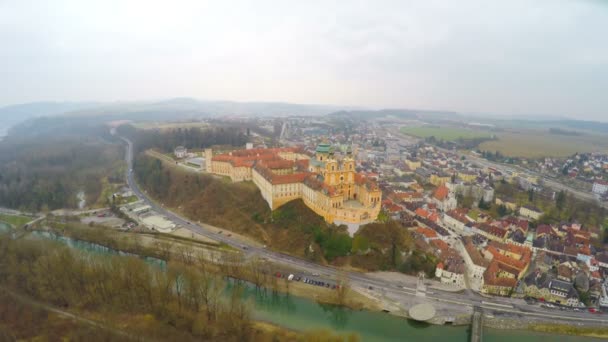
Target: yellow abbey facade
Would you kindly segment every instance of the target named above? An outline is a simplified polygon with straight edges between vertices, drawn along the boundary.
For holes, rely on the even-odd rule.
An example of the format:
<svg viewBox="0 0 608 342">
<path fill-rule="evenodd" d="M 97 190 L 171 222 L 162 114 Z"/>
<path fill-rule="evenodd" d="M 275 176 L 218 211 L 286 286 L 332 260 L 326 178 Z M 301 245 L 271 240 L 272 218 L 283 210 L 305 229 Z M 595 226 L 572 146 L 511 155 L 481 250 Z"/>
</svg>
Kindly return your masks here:
<svg viewBox="0 0 608 342">
<path fill-rule="evenodd" d="M 206 168 L 207 172 L 230 177 L 233 182 L 252 180 L 260 190 L 262 196 L 269 206 L 273 210 L 292 200 L 301 198 L 306 205 L 329 223 L 349 225 L 349 230 L 352 234 L 360 225 L 375 221 L 381 209 L 381 191 L 375 182 L 355 171 L 355 161 L 349 149 L 343 158 L 336 158 L 330 144 L 319 144 L 312 157 L 299 148 L 283 148 L 238 150 L 225 154 L 214 155 L 211 149 L 205 150 Z"/>
</svg>

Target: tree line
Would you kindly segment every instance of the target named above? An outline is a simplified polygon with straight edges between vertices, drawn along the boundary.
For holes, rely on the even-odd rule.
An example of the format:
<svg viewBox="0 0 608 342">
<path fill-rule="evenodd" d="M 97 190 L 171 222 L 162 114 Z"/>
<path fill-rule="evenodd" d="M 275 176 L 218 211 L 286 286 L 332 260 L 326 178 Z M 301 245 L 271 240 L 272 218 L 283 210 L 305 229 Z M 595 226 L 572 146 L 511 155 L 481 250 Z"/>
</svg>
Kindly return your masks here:
<svg viewBox="0 0 608 342">
<path fill-rule="evenodd" d="M 225 127 L 201 128 L 197 127 L 156 130 L 140 130 L 130 125 L 120 126 L 118 130 L 121 135 L 131 138 L 134 143 L 135 152 L 141 152 L 151 148 L 155 148 L 165 152 L 171 152 L 178 146 L 183 146 L 189 149 L 200 149 L 218 145 L 244 146 L 248 139 L 247 130 L 234 127 Z"/>
</svg>

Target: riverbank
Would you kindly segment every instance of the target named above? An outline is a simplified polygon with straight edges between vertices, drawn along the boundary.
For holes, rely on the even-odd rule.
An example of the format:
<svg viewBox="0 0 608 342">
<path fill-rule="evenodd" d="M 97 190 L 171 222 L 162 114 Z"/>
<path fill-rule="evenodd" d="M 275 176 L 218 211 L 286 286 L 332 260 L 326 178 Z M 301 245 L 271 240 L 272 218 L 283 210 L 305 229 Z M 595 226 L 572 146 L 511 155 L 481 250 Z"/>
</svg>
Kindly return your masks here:
<svg viewBox="0 0 608 342">
<path fill-rule="evenodd" d="M 52 232 L 57 235 L 96 244 L 119 251 L 157 258 L 167 261 L 174 259 L 186 263 L 199 261 L 199 257 L 204 257 L 212 271 L 219 273 L 231 272 L 231 276 L 235 278 L 264 286 L 280 293 L 293 295 L 310 299 L 323 304 L 340 305 L 356 310 L 382 311 L 382 306 L 378 300 L 365 295 L 353 289 L 347 289 L 343 296 L 339 296 L 337 291 L 331 288 L 315 286 L 295 281 L 289 281 L 284 278 L 276 279 L 275 274 L 279 269 L 282 274 L 298 271 L 284 266 L 262 260 L 244 260 L 242 252 L 231 248 L 227 248 L 219 244 L 155 232 L 147 233 L 133 233 L 116 231 L 105 228 L 83 226 L 78 228 L 73 222 L 71 226 L 61 223 L 59 228 L 51 227 L 39 230 Z M 225 264 L 236 263 L 240 264 L 237 269 L 233 267 L 225 268 Z M 47 222 L 52 226 L 56 222 Z M 265 272 L 262 278 L 261 272 Z"/>
</svg>

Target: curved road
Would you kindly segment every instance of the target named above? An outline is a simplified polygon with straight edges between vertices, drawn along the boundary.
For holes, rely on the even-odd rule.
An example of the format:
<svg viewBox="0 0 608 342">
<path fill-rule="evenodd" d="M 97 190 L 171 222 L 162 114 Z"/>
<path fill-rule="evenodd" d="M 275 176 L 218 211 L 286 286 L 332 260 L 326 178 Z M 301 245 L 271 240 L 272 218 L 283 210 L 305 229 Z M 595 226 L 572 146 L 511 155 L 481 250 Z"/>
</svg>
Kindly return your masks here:
<svg viewBox="0 0 608 342">
<path fill-rule="evenodd" d="M 416 288 L 404 286 L 402 282 L 380 280 L 359 272 L 347 272 L 331 267 L 320 265 L 282 253 L 268 250 L 255 245 L 249 245 L 227 236 L 214 233 L 214 229 L 205 224 L 195 224 L 175 213 L 157 204 L 146 195 L 139 187 L 132 172 L 133 160 L 133 146 L 130 140 L 122 138 L 127 144 L 126 161 L 128 165 L 126 177 L 128 184 L 134 193 L 155 211 L 181 226 L 191 231 L 217 241 L 225 243 L 240 250 L 245 250 L 250 255 L 256 255 L 267 258 L 268 260 L 302 270 L 311 274 L 319 274 L 321 278 L 328 278 L 335 279 L 342 274 L 347 276 L 353 286 L 372 290 L 382 295 L 387 299 L 402 303 L 408 303 L 410 307 L 412 303 L 407 299 L 416 296 Z M 455 293 L 433 290 L 433 292 L 428 291 L 425 298 L 435 305 L 446 306 L 451 306 L 462 311 L 462 307 L 481 307 L 487 312 L 502 315 L 541 317 L 569 321 L 574 320 L 608 324 L 608 317 L 586 312 L 575 312 L 546 309 L 536 306 L 528 305 L 522 300 L 518 299 L 495 297 L 488 298 L 468 291 L 464 293 Z M 503 307 L 495 305 L 504 305 Z"/>
</svg>

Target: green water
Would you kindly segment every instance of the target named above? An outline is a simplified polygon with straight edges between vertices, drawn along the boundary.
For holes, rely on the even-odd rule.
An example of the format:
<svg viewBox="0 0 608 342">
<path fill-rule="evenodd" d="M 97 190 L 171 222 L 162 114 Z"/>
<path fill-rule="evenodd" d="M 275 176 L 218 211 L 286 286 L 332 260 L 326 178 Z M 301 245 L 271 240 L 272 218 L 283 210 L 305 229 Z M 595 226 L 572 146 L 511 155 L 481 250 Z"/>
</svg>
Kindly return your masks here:
<svg viewBox="0 0 608 342">
<path fill-rule="evenodd" d="M 252 303 L 252 314 L 255 319 L 298 331 L 307 331 L 313 329 L 330 329 L 340 333 L 357 333 L 363 342 L 406 341 L 449 341 L 460 342 L 469 341 L 469 327 L 459 326 L 442 326 L 430 325 L 401 318 L 383 312 L 357 311 L 337 306 L 320 304 L 309 299 L 282 294 L 274 294 L 270 291 L 256 290 L 254 286 L 249 286 L 243 296 Z M 597 339 L 536 333 L 525 331 L 513 331 L 484 328 L 483 340 L 487 342 L 528 342 L 537 341 L 554 342 L 592 341 Z M 101 245 L 40 232 L 34 232 L 35 237 L 48 238 L 64 243 L 72 248 L 98 254 L 134 255 L 127 253 L 116 251 Z M 150 263 L 164 266 L 164 261 L 153 258 L 144 258 Z M 0 231 L 2 226 L 0 221 Z"/>
<path fill-rule="evenodd" d="M 5 232 L 10 230 L 11 228 L 12 227 L 8 224 L 2 221 L 0 221 L 0 232 Z"/>
</svg>

